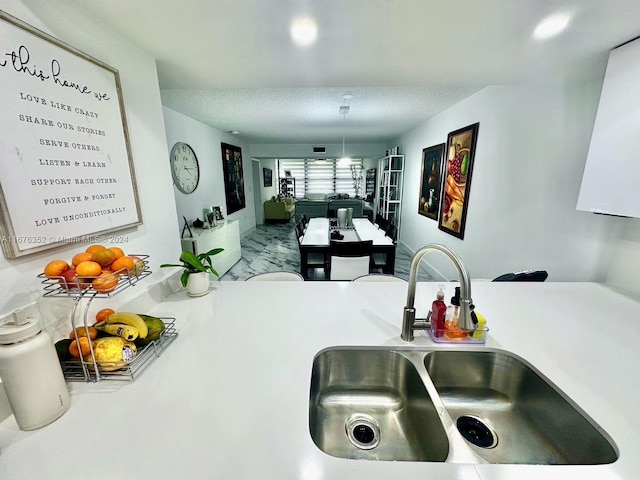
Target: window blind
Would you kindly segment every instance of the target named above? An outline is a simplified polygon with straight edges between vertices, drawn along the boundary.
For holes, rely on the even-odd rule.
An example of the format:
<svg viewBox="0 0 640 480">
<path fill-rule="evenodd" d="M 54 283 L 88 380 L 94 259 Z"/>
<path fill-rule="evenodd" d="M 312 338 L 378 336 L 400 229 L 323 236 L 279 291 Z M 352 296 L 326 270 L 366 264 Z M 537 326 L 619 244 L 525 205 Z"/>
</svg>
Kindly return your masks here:
<svg viewBox="0 0 640 480">
<path fill-rule="evenodd" d="M 287 172 L 296 179 L 295 198 L 302 198 L 308 193 L 337 193 L 355 196 L 356 193 L 350 165 L 355 165 L 357 171 L 362 173 L 362 159 L 351 159 L 350 163 L 343 164 L 336 159 L 279 159 L 278 164 L 278 172 L 279 178 L 284 178 Z"/>
</svg>

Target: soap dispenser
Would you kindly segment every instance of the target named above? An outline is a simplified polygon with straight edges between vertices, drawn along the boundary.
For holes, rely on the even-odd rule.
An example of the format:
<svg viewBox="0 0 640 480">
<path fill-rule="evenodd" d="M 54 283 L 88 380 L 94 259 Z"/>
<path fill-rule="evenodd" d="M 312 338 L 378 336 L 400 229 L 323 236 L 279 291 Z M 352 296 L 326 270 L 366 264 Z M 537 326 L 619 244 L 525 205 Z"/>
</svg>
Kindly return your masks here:
<svg viewBox="0 0 640 480">
<path fill-rule="evenodd" d="M 431 328 L 435 337 L 442 337 L 445 329 L 445 319 L 447 307 L 444 301 L 444 286 L 439 283 L 436 299 L 433 301 L 431 309 Z"/>
<path fill-rule="evenodd" d="M 445 319 L 445 327 L 452 330 L 457 329 L 458 325 L 459 312 L 460 306 L 460 287 L 455 287 L 455 293 L 450 302 L 452 304 L 448 307 L 447 307 Z"/>
</svg>

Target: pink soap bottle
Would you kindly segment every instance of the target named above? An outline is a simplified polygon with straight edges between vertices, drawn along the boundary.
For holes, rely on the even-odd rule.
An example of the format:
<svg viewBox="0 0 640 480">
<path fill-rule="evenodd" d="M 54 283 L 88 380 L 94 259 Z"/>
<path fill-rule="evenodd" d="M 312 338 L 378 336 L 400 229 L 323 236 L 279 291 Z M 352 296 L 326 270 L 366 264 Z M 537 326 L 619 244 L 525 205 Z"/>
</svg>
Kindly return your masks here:
<svg viewBox="0 0 640 480">
<path fill-rule="evenodd" d="M 433 301 L 431 311 L 431 327 L 434 334 L 437 338 L 443 336 L 445 329 L 445 325 L 446 305 L 444 301 L 444 286 L 440 284 L 438 286 L 437 298 Z"/>
</svg>

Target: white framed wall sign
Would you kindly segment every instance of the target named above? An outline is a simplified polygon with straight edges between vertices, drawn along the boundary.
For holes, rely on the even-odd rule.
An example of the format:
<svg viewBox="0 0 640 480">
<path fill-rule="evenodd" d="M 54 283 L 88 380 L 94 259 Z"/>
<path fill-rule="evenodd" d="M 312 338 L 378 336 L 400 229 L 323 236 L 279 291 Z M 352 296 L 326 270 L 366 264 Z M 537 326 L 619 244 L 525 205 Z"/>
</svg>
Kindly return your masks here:
<svg viewBox="0 0 640 480">
<path fill-rule="evenodd" d="M 12 16 L 0 11 L 0 137 L 0 242 L 5 258 L 14 258 L 74 242 L 107 243 L 109 233 L 141 224 L 142 220 L 118 71 Z"/>
</svg>

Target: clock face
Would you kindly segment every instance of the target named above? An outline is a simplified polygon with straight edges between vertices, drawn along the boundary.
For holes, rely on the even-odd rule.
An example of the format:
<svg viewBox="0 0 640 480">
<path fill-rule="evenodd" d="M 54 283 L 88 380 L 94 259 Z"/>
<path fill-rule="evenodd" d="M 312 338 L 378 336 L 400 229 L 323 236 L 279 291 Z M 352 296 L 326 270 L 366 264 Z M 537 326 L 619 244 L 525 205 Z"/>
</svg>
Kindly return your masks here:
<svg viewBox="0 0 640 480">
<path fill-rule="evenodd" d="M 181 192 L 186 194 L 190 194 L 197 188 L 199 180 L 199 164 L 194 151 L 188 144 L 181 142 L 177 142 L 173 147 L 171 151 L 170 158 L 171 171 L 174 183 Z"/>
</svg>

